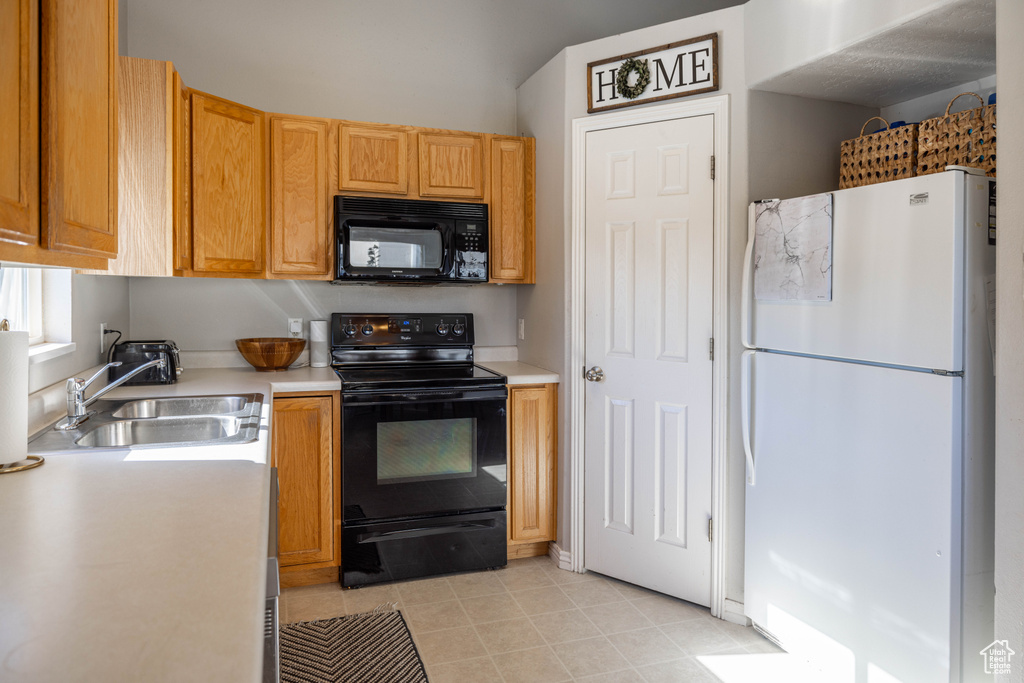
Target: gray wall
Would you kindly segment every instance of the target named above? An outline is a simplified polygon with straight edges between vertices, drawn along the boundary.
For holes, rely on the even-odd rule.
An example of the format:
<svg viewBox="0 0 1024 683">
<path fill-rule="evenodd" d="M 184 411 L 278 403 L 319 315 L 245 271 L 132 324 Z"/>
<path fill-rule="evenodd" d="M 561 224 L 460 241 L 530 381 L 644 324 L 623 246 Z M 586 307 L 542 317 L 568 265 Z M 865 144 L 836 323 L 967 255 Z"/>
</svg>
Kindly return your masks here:
<svg viewBox="0 0 1024 683">
<path fill-rule="evenodd" d="M 1024 58 L 1024 42 L 1020 39 L 1024 24 L 1024 4 L 1017 0 L 997 0 L 997 60 L 999 96 L 999 148 L 1015 152 L 999 156 L 997 261 L 996 452 L 996 626 L 994 638 L 1007 639 L 1018 657 L 1012 662 L 1013 676 L 999 677 L 1001 681 L 1024 681 L 1024 635 L 1021 628 L 1024 623 L 1024 533 L 1024 499 L 1019 488 L 1024 479 L 1024 458 L 1021 453 L 1024 442 L 1024 370 L 1024 314 L 1022 260 L 1024 245 L 1024 197 L 1020 190 L 1024 185 L 1024 160 L 1018 150 L 1024 149 L 1024 83 L 1020 71 Z"/>
<path fill-rule="evenodd" d="M 131 278 L 131 336 L 137 339 L 173 339 L 185 351 L 234 351 L 236 338 L 287 335 L 287 318 L 304 318 L 306 339 L 309 319 L 329 319 L 331 312 L 466 312 L 474 314 L 478 346 L 514 346 L 515 287 L 492 285 L 438 286 L 336 286 L 323 282 L 202 278 Z"/>
</svg>

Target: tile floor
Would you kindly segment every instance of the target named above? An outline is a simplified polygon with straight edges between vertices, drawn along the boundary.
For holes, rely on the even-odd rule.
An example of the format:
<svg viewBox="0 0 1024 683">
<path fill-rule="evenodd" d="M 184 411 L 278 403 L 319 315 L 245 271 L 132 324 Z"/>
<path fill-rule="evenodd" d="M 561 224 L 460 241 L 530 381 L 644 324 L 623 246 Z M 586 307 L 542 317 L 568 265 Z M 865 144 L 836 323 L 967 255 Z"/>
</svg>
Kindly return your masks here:
<svg viewBox="0 0 1024 683">
<path fill-rule="evenodd" d="M 701 656 L 774 653 L 780 651 L 753 630 L 713 618 L 705 608 L 593 573 L 580 574 L 559 570 L 548 556 L 510 561 L 505 569 L 428 579 L 343 591 L 336 583 L 286 589 L 282 595 L 282 622 L 289 623 L 366 612 L 385 602 L 397 603 L 409 626 L 432 683 L 547 682 L 569 681 L 616 682 L 720 682 L 697 658 Z"/>
</svg>

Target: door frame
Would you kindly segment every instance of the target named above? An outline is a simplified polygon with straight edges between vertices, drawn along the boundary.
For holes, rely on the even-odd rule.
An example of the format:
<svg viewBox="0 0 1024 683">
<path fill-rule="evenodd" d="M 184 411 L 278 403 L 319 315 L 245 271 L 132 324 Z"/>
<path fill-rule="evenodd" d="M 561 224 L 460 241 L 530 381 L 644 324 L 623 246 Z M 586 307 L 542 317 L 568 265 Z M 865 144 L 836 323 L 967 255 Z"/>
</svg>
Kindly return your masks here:
<svg viewBox="0 0 1024 683">
<path fill-rule="evenodd" d="M 573 571 L 584 571 L 584 429 L 585 387 L 582 369 L 585 363 L 585 306 L 586 134 L 593 131 L 706 115 L 713 115 L 714 129 L 715 182 L 713 193 L 713 333 L 716 352 L 712 372 L 712 517 L 714 524 L 711 547 L 711 614 L 722 617 L 725 610 L 725 544 L 726 533 L 728 377 L 728 320 L 729 130 L 729 98 L 727 94 L 690 101 L 577 118 L 572 121 L 572 167 L 571 260 L 569 290 L 570 314 L 570 342 L 567 387 L 569 391 L 570 533 L 569 561 Z"/>
</svg>

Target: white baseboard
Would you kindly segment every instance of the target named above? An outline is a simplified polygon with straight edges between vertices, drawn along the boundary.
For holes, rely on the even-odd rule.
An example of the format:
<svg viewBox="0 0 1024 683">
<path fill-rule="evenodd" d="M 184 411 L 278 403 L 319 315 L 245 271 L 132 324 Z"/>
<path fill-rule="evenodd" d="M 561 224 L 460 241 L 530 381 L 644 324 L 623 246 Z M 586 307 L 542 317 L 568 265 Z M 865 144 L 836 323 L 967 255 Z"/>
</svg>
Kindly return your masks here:
<svg viewBox="0 0 1024 683">
<path fill-rule="evenodd" d="M 752 622 L 744 613 L 744 607 L 743 603 L 726 598 L 724 601 L 724 609 L 721 618 L 726 621 L 743 626 L 750 626 Z"/>
<path fill-rule="evenodd" d="M 572 567 L 571 554 L 568 552 L 563 550 L 554 542 L 550 542 L 549 547 L 548 554 L 560 569 L 571 571 Z"/>
</svg>

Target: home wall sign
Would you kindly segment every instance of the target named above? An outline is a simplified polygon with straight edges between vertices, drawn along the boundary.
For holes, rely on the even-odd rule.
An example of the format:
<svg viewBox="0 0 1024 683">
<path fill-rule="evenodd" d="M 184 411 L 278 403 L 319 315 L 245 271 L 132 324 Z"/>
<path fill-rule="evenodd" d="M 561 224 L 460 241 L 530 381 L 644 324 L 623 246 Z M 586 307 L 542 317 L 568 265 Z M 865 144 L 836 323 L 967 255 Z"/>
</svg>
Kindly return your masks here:
<svg viewBox="0 0 1024 683">
<path fill-rule="evenodd" d="M 714 33 L 690 39 L 594 62 L 588 63 L 588 113 L 592 113 L 656 101 L 719 90 L 718 63 L 718 35 Z"/>
</svg>

